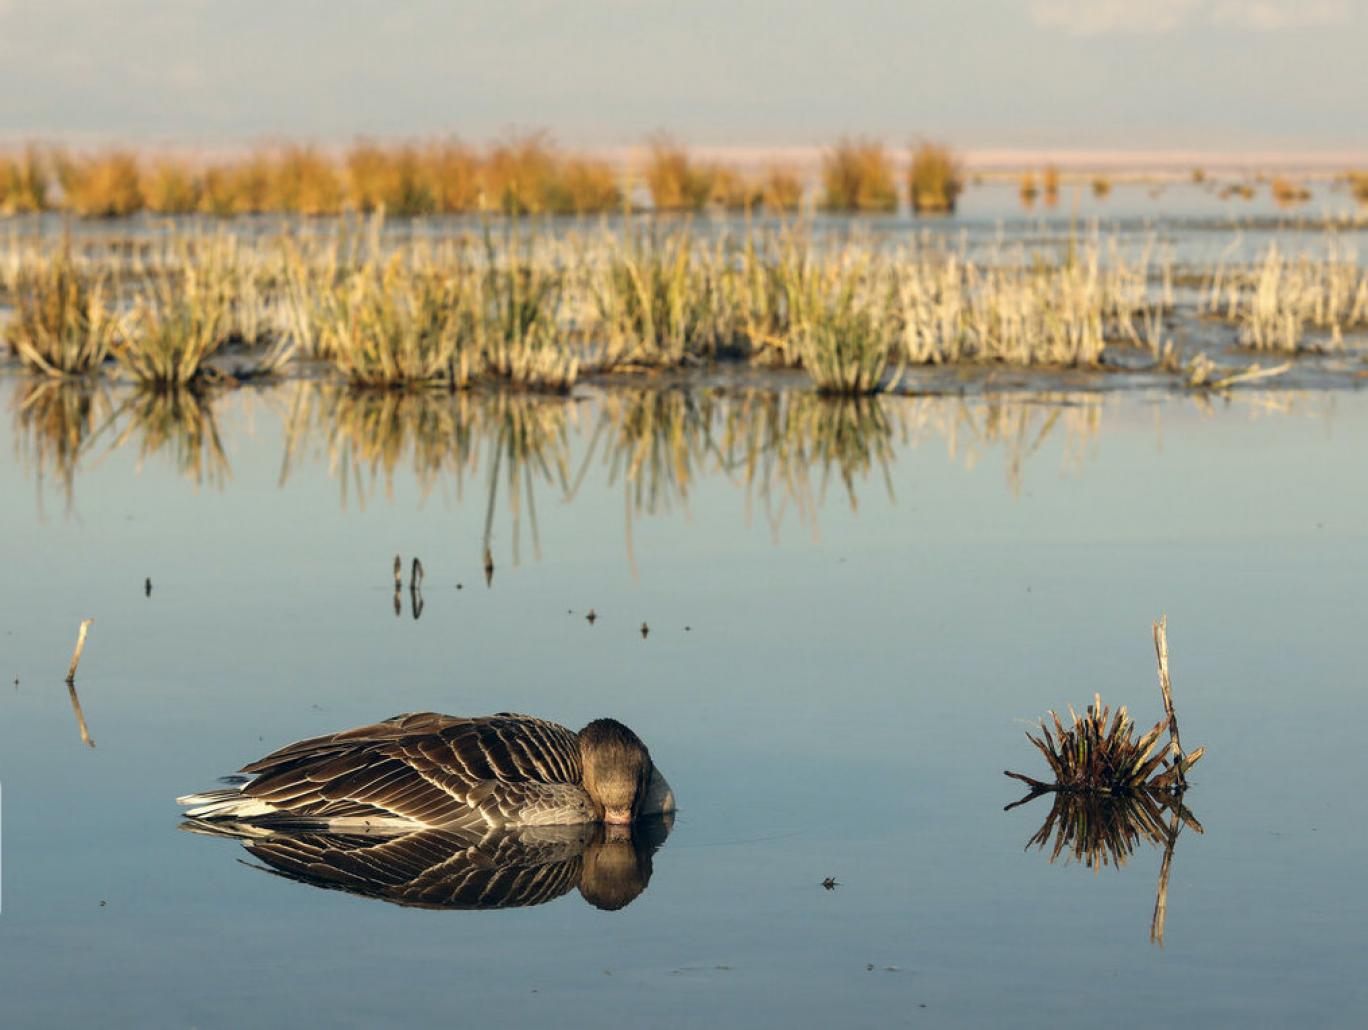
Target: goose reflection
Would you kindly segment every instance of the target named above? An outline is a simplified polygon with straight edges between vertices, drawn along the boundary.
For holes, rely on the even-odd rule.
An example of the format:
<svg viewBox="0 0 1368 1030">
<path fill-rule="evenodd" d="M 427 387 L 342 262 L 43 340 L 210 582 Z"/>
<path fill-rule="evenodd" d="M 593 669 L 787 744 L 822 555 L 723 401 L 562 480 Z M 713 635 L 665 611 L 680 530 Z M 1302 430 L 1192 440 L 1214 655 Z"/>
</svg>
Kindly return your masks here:
<svg viewBox="0 0 1368 1030">
<path fill-rule="evenodd" d="M 301 883 L 411 907 L 460 910 L 518 908 L 545 904 L 577 889 L 586 902 L 602 910 L 618 910 L 632 903 L 647 887 L 652 875 L 654 853 L 662 846 L 672 827 L 672 815 L 637 820 L 632 826 L 593 824 L 486 831 L 426 829 L 398 835 L 270 830 L 248 824 L 189 820 L 180 825 L 188 831 L 239 840 L 255 860 L 252 867 Z"/>
<path fill-rule="evenodd" d="M 1122 868 L 1141 846 L 1146 844 L 1163 849 L 1150 934 L 1151 941 L 1162 946 L 1164 941 L 1169 881 L 1175 846 L 1184 827 L 1202 835 L 1205 829 L 1183 802 L 1181 792 L 1139 790 L 1127 795 L 1099 796 L 1068 792 L 1051 792 L 1052 806 L 1041 826 L 1026 843 L 1027 850 L 1034 847 L 1043 852 L 1050 845 L 1049 861 L 1053 863 L 1063 855 L 1065 862 L 1075 861 L 1092 870 L 1107 866 Z M 1007 810 L 1028 804 L 1047 792 L 1035 790 L 1017 802 L 1006 806 Z"/>
</svg>

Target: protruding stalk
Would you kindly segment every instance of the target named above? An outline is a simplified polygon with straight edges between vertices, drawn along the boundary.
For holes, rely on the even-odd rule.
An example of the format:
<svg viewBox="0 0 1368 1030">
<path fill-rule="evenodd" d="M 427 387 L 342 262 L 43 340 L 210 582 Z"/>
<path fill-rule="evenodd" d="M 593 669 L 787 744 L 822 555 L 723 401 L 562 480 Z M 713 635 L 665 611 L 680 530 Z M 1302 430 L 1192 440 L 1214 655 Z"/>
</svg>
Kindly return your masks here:
<svg viewBox="0 0 1368 1030">
<path fill-rule="evenodd" d="M 1160 618 L 1153 623 L 1153 633 L 1157 659 L 1160 687 L 1167 718 L 1176 771 L 1174 783 L 1175 788 L 1180 791 L 1186 788 L 1184 769 L 1185 756 L 1180 741 L 1179 730 L 1173 703 L 1168 660 L 1168 648 L 1166 632 L 1167 619 L 1165 614 L 1161 614 Z"/>
<path fill-rule="evenodd" d="M 72 656 L 66 680 L 68 685 L 73 684 L 86 641 L 89 629 L 93 622 L 92 618 L 86 618 L 80 624 L 77 641 Z"/>
</svg>

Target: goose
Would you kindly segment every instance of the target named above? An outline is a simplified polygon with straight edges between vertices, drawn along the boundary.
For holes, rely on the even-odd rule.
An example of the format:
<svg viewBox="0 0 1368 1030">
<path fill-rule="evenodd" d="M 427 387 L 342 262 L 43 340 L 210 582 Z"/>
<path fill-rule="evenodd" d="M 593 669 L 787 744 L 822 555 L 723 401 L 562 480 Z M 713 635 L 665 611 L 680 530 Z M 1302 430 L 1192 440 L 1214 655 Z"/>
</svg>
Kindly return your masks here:
<svg viewBox="0 0 1368 1030">
<path fill-rule="evenodd" d="M 675 796 L 637 734 L 615 719 L 595 719 L 577 733 L 559 724 L 514 712 L 471 718 L 421 712 L 398 715 L 376 723 L 291 744 L 243 767 L 227 787 L 178 797 L 189 819 L 340 831 L 473 830 L 600 823 L 625 827 L 640 817 L 674 812 Z"/>
</svg>

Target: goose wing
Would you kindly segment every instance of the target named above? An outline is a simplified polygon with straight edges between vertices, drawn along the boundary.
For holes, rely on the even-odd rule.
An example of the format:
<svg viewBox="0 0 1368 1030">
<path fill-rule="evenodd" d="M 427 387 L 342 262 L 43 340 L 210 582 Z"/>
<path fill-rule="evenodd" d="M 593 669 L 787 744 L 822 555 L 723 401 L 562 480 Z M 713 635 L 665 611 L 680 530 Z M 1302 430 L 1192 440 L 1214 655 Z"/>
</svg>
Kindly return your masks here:
<svg viewBox="0 0 1368 1030">
<path fill-rule="evenodd" d="M 428 826 L 475 828 L 525 822 L 578 822 L 588 817 L 586 797 L 579 785 L 581 774 L 576 734 L 559 724 L 511 713 L 479 718 L 459 718 L 430 713 L 409 713 L 367 726 L 292 744 L 242 769 L 254 777 L 240 788 L 244 795 L 273 805 L 280 813 L 305 820 L 400 818 Z"/>
</svg>

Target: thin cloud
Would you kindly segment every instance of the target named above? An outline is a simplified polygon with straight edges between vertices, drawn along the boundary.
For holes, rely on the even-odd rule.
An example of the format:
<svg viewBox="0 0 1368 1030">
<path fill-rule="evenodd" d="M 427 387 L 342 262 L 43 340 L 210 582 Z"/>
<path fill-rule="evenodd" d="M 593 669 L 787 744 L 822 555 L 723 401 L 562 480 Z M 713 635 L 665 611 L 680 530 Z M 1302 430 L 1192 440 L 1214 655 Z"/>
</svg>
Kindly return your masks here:
<svg viewBox="0 0 1368 1030">
<path fill-rule="evenodd" d="M 1210 20 L 1213 24 L 1247 28 L 1257 31 L 1276 31 L 1294 28 L 1341 25 L 1350 21 L 1351 12 L 1347 0 L 1302 0 L 1296 3 L 1279 0 L 1216 0 L 1210 13 Z"/>
<path fill-rule="evenodd" d="M 1349 0 L 1151 0 L 1147 3 L 1137 3 L 1132 0 L 1032 0 L 1029 9 L 1031 21 L 1042 28 L 1056 29 L 1077 37 L 1167 35 L 1189 26 L 1206 25 L 1260 32 L 1270 32 L 1296 28 L 1335 26 L 1352 20 Z"/>
<path fill-rule="evenodd" d="M 1148 3 L 1137 3 L 1132 0 L 1032 0 L 1029 10 L 1032 21 L 1039 26 L 1062 30 L 1070 35 L 1085 37 L 1116 35 L 1164 35 L 1176 30 L 1186 23 L 1199 5 L 1198 0 L 1152 0 Z"/>
</svg>

